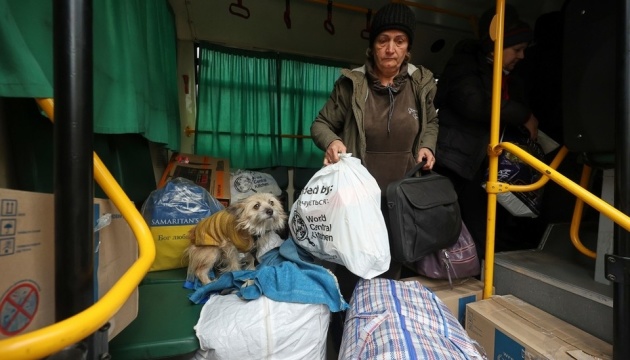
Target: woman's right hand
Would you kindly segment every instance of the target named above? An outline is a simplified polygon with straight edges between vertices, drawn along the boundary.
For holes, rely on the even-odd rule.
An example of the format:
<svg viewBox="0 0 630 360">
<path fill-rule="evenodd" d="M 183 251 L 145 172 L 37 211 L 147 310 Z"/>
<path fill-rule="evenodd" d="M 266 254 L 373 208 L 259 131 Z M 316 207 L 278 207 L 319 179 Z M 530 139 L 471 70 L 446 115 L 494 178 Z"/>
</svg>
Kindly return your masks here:
<svg viewBox="0 0 630 360">
<path fill-rule="evenodd" d="M 536 141 L 538 137 L 538 121 L 536 117 L 532 114 L 531 114 L 529 118 L 523 125 L 529 132 L 530 134 L 530 139 Z"/>
<path fill-rule="evenodd" d="M 346 147 L 341 140 L 335 140 L 329 144 L 326 151 L 323 164 L 326 166 L 337 162 L 340 160 L 339 153 L 346 153 Z"/>
</svg>

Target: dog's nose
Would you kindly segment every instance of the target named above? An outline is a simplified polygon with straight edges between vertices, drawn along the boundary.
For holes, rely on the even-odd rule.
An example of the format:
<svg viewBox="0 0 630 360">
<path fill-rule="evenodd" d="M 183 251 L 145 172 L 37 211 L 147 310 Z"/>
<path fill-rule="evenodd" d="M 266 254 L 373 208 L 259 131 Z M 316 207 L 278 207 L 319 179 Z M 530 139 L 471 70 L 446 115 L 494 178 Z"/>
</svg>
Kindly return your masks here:
<svg viewBox="0 0 630 360">
<path fill-rule="evenodd" d="M 273 209 L 267 209 L 266 212 L 267 215 L 271 217 L 272 215 L 273 217 Z"/>
</svg>

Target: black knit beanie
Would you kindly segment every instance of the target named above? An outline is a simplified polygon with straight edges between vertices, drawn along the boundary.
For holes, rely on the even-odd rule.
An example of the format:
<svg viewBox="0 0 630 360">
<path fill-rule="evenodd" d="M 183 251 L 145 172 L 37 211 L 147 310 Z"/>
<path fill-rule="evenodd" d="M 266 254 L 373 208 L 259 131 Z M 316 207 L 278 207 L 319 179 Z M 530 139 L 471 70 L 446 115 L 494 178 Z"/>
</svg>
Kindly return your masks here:
<svg viewBox="0 0 630 360">
<path fill-rule="evenodd" d="M 518 21 L 505 27 L 503 43 L 504 48 L 510 47 L 520 43 L 530 43 L 533 39 L 533 31 L 527 23 L 520 21 Z"/>
<path fill-rule="evenodd" d="M 510 5 L 505 4 L 504 32 L 503 47 L 505 48 L 513 46 L 520 43 L 530 43 L 533 39 L 533 32 L 529 25 L 519 19 L 516 9 Z M 494 50 L 494 42 L 491 38 L 489 32 L 489 28 L 496 11 L 495 7 L 491 7 L 490 9 L 486 10 L 479 20 L 478 26 L 480 35 L 481 44 L 484 52 L 488 53 Z"/>
<path fill-rule="evenodd" d="M 416 22 L 415 16 L 411 9 L 406 5 L 395 3 L 389 3 L 380 9 L 379 8 L 372 21 L 370 29 L 370 46 L 372 46 L 377 36 L 384 31 L 389 30 L 399 30 L 405 32 L 408 38 L 408 48 L 410 49 L 413 42 Z"/>
</svg>

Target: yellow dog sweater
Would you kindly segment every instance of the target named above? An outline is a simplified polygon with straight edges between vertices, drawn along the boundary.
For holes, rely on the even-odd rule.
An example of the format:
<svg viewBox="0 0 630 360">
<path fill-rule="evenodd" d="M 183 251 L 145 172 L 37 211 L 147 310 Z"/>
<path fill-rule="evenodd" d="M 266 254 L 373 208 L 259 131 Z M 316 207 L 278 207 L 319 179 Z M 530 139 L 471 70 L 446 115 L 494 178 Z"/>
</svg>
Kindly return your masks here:
<svg viewBox="0 0 630 360">
<path fill-rule="evenodd" d="M 247 252 L 251 250 L 253 246 L 253 238 L 245 231 L 237 229 L 237 224 L 236 217 L 224 209 L 200 221 L 194 229 L 194 237 L 193 241 L 196 246 L 220 246 L 225 241 L 233 243 L 239 252 Z"/>
</svg>

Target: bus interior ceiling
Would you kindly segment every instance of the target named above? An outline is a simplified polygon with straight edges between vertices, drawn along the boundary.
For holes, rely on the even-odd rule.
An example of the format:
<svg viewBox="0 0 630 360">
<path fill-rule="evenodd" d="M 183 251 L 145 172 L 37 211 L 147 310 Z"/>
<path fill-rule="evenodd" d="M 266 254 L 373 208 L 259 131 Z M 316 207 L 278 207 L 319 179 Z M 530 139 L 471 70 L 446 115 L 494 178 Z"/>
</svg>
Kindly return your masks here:
<svg viewBox="0 0 630 360">
<path fill-rule="evenodd" d="M 360 34 L 366 27 L 368 11 L 375 11 L 388 1 L 382 0 L 349 0 L 334 2 L 329 16 L 325 0 L 290 0 L 289 23 L 285 22 L 286 2 L 277 0 L 260 0 L 243 3 L 250 17 L 246 18 L 231 14 L 230 5 L 236 2 L 229 0 L 210 1 L 200 0 L 169 0 L 176 17 L 177 36 L 180 41 L 204 41 L 242 48 L 275 51 L 359 64 L 363 63 L 367 42 Z M 437 0 L 419 1 L 406 1 L 414 11 L 417 19 L 416 38 L 412 51 L 412 61 L 438 73 L 450 55 L 455 44 L 462 39 L 476 36 L 476 20 L 484 10 L 495 4 L 493 0 Z M 563 0 L 518 0 L 506 2 L 518 8 L 520 16 L 533 27 L 538 15 L 561 8 Z M 324 27 L 324 23 L 329 17 L 334 30 L 333 35 Z"/>
</svg>

